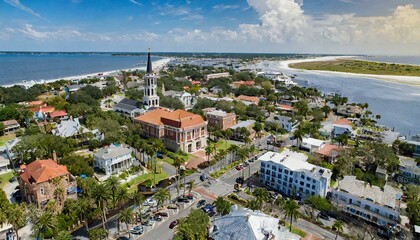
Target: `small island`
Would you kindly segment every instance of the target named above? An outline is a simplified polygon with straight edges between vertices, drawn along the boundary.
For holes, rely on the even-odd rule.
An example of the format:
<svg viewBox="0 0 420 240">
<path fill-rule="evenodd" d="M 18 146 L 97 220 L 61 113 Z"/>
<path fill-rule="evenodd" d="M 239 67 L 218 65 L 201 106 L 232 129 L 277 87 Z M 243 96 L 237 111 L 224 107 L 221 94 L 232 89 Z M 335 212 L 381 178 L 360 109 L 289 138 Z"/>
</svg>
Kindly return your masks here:
<svg viewBox="0 0 420 240">
<path fill-rule="evenodd" d="M 384 63 L 350 59 L 335 59 L 337 60 L 325 61 L 321 61 L 305 62 L 290 64 L 289 67 L 298 69 L 330 71 L 351 73 L 364 74 L 384 75 L 405 76 L 420 76 L 420 66 L 410 65 L 404 64 Z"/>
</svg>

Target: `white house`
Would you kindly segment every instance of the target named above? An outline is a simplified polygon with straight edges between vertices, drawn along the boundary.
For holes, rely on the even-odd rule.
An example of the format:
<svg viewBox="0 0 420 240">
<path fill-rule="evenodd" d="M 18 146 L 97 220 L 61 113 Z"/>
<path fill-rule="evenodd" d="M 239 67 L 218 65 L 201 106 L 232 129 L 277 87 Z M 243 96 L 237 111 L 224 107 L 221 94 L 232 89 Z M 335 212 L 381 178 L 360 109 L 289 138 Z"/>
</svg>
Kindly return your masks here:
<svg viewBox="0 0 420 240">
<path fill-rule="evenodd" d="M 126 170 L 130 168 L 134 164 L 134 159 L 131 154 L 132 154 L 132 150 L 130 148 L 119 146 L 111 145 L 101 149 L 94 154 L 94 160 L 95 158 L 94 166 L 98 168 L 102 171 L 107 175 L 117 174 Z"/>
<path fill-rule="evenodd" d="M 356 135 L 353 129 L 352 124 L 349 120 L 345 119 L 340 119 L 332 123 L 334 128 L 333 131 L 333 136 L 336 137 L 343 134 L 348 134 L 349 137 Z"/>
<path fill-rule="evenodd" d="M 414 159 L 406 157 L 400 157 L 399 173 L 398 178 L 398 182 L 407 183 L 411 183 L 409 182 L 420 184 L 420 167 L 419 167 Z"/>
<path fill-rule="evenodd" d="M 304 138 L 302 139 L 301 148 L 308 150 L 311 154 L 312 153 L 316 151 L 321 150 L 324 145 L 325 145 L 325 141 L 313 138 Z"/>
<path fill-rule="evenodd" d="M 279 225 L 279 219 L 268 215 L 258 211 L 254 211 L 247 209 L 240 208 L 236 205 L 233 205 L 229 214 L 221 217 L 216 217 L 214 221 L 214 226 L 210 230 L 209 237 L 213 240 L 241 240 L 245 239 L 260 240 L 276 239 L 299 240 L 300 236 L 289 232 L 285 227 Z"/>
<path fill-rule="evenodd" d="M 398 223 L 400 203 L 402 194 L 400 190 L 387 185 L 385 185 L 382 189 L 377 186 L 373 186 L 363 181 L 357 180 L 355 176 L 346 176 L 338 182 L 338 187 L 332 191 L 332 200 L 345 212 L 355 217 L 359 217 L 359 218 L 380 226 L 389 227 L 394 226 Z"/>
<path fill-rule="evenodd" d="M 329 169 L 324 168 L 311 164 L 307 162 L 307 157 L 305 154 L 292 151 L 286 148 L 281 153 L 273 152 L 268 152 L 258 158 L 261 160 L 260 171 L 260 180 L 263 184 L 272 189 L 290 196 L 296 195 L 296 196 L 304 198 L 311 195 L 326 197 L 330 184 L 332 173 Z"/>
<path fill-rule="evenodd" d="M 275 115 L 273 119 L 274 119 L 274 123 L 275 122 L 282 126 L 282 128 L 286 130 L 288 132 L 292 132 L 298 125 L 298 121 L 294 120 L 293 121 L 291 117 L 285 116 Z"/>
</svg>

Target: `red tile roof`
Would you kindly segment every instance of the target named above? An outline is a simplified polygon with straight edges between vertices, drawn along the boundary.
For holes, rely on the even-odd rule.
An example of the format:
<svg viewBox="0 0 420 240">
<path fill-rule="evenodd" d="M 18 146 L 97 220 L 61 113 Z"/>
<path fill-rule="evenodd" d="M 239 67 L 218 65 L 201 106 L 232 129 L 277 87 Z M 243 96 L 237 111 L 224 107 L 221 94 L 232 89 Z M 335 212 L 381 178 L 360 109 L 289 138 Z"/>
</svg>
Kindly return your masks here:
<svg viewBox="0 0 420 240">
<path fill-rule="evenodd" d="M 250 86 L 254 86 L 255 82 L 253 81 L 236 81 L 231 84 L 237 87 L 238 87 L 242 85 Z"/>
<path fill-rule="evenodd" d="M 28 105 L 29 106 L 38 106 L 43 104 L 44 103 L 40 100 L 36 100 L 36 101 L 29 102 Z"/>
<path fill-rule="evenodd" d="M 178 128 L 182 128 L 184 129 L 193 126 L 201 124 L 205 124 L 205 122 L 201 116 L 196 114 L 191 113 L 187 111 L 178 109 L 179 110 L 171 111 L 167 109 L 160 108 L 150 111 L 149 111 L 142 115 L 135 118 L 134 117 L 135 121 L 147 123 L 160 126 L 163 125 L 167 125 L 172 126 Z"/>
<path fill-rule="evenodd" d="M 254 96 L 251 96 L 241 95 L 237 97 L 238 100 L 251 102 L 253 103 L 257 103 L 259 102 L 259 98 Z"/>
<path fill-rule="evenodd" d="M 321 149 L 316 151 L 316 153 L 326 156 L 331 156 L 332 152 L 334 151 L 338 151 L 343 150 L 343 148 L 336 145 L 329 144 L 325 144 Z"/>
<path fill-rule="evenodd" d="M 28 184 L 44 182 L 58 177 L 68 175 L 69 173 L 66 166 L 57 164 L 57 163 L 50 159 L 45 160 L 37 160 L 27 165 L 22 165 L 21 168 L 20 176 L 23 181 Z"/>
<path fill-rule="evenodd" d="M 39 107 L 31 108 L 30 111 L 33 112 L 37 112 L 42 111 L 44 113 L 50 113 L 54 112 L 55 108 L 51 106 L 37 106 Z"/>
<path fill-rule="evenodd" d="M 191 81 L 192 85 L 200 85 L 200 81 Z"/>
<path fill-rule="evenodd" d="M 345 118 L 343 118 L 338 120 L 337 120 L 333 122 L 333 124 L 342 125 L 350 125 L 351 127 L 352 123 L 350 120 L 349 120 Z"/>
<path fill-rule="evenodd" d="M 278 107 L 283 110 L 294 110 L 294 107 L 284 104 L 277 104 Z"/>
<path fill-rule="evenodd" d="M 59 110 L 52 112 L 50 115 L 51 118 L 53 118 L 67 116 L 67 112 L 63 110 Z"/>
</svg>

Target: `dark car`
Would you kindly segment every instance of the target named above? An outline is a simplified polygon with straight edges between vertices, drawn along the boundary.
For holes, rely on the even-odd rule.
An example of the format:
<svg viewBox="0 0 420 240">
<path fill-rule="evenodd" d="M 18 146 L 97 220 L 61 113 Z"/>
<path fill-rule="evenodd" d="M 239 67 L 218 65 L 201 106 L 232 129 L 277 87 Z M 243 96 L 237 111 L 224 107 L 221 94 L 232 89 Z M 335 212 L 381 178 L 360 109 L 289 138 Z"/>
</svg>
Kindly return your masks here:
<svg viewBox="0 0 420 240">
<path fill-rule="evenodd" d="M 10 178 L 9 181 L 10 183 L 11 181 L 11 183 L 16 181 L 16 177 L 14 176 Z"/>
<path fill-rule="evenodd" d="M 200 175 L 200 179 L 201 181 L 205 181 L 207 178 L 207 176 L 203 173 L 204 174 Z"/>
<path fill-rule="evenodd" d="M 164 219 L 159 215 L 155 215 L 153 218 L 154 221 L 161 221 Z"/>
<path fill-rule="evenodd" d="M 248 162 L 244 162 L 243 166 L 244 164 L 244 168 L 245 167 L 249 166 L 249 163 Z"/>
<path fill-rule="evenodd" d="M 187 199 L 182 197 L 178 197 L 177 200 L 177 202 L 184 202 L 185 200 L 189 200 Z"/>
<path fill-rule="evenodd" d="M 129 238 L 124 236 L 121 236 L 116 239 L 118 240 L 129 240 Z"/>
<path fill-rule="evenodd" d="M 330 219 L 328 215 L 322 212 L 317 216 L 320 218 L 325 219 L 323 220 L 328 220 L 329 222 Z"/>
<path fill-rule="evenodd" d="M 171 209 L 178 209 L 177 205 L 173 204 L 170 205 L 166 208 Z"/>
<path fill-rule="evenodd" d="M 236 183 L 243 184 L 244 182 L 244 178 L 243 177 L 239 177 L 236 179 Z"/>
<path fill-rule="evenodd" d="M 197 203 L 197 208 L 199 208 L 204 205 L 206 204 L 206 200 L 202 199 L 198 201 L 200 202 Z"/>
<path fill-rule="evenodd" d="M 206 204 L 205 206 L 201 208 L 203 212 L 208 213 L 214 211 L 214 209 L 212 205 L 210 204 Z"/>
<path fill-rule="evenodd" d="M 169 226 L 170 229 L 172 229 L 179 223 L 177 222 L 179 221 L 175 220 L 171 222 Z"/>
<path fill-rule="evenodd" d="M 158 215 L 162 217 L 168 217 L 168 213 L 166 212 L 158 212 Z"/>
<path fill-rule="evenodd" d="M 213 217 L 215 215 L 215 211 L 212 211 L 207 213 L 209 217 Z"/>
<path fill-rule="evenodd" d="M 130 233 L 133 234 L 139 235 L 143 233 L 143 227 L 141 225 L 137 225 L 139 226 L 136 226 L 131 229 L 130 228 Z"/>
</svg>

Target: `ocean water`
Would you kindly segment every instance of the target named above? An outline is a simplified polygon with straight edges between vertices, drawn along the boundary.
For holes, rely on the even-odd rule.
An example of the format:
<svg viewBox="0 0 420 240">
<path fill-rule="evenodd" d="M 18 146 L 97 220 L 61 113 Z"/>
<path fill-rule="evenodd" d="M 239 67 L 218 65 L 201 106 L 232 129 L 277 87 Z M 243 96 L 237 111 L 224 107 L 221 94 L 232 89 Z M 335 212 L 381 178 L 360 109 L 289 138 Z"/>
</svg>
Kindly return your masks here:
<svg viewBox="0 0 420 240">
<path fill-rule="evenodd" d="M 358 59 L 380 62 L 395 63 L 405 64 L 420 65 L 420 56 L 365 56 L 361 57 L 356 58 Z"/>
<path fill-rule="evenodd" d="M 18 83 L 24 80 L 45 80 L 93 73 L 121 69 L 132 68 L 146 65 L 147 55 L 128 56 L 122 55 L 113 57 L 111 53 L 76 54 L 54 53 L 43 54 L 39 53 L 29 54 L 31 53 L 2 53 L 0 56 L 0 85 Z M 152 61 L 161 59 L 156 57 L 152 57 Z"/>
</svg>

